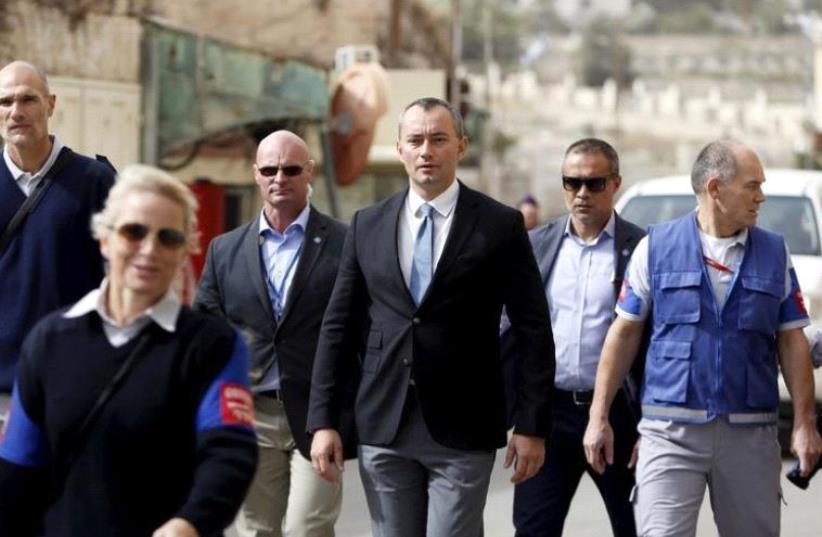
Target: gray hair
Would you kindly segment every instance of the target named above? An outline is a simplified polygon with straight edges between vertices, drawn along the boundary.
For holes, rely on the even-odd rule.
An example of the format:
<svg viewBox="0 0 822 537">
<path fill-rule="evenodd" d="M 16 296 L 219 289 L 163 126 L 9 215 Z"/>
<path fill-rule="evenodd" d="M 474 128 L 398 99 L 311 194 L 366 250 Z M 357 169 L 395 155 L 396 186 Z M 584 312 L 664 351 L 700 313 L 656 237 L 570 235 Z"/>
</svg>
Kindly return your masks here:
<svg viewBox="0 0 822 537">
<path fill-rule="evenodd" d="M 7 64 L 0 69 L 0 71 L 4 71 L 8 68 L 16 68 L 23 67 L 29 69 L 34 72 L 41 81 L 47 95 L 51 95 L 47 74 L 44 68 L 36 64 L 22 60 L 16 60 Z"/>
<path fill-rule="evenodd" d="M 738 148 L 740 144 L 729 140 L 720 140 L 709 143 L 701 150 L 694 163 L 691 174 L 691 184 L 695 194 L 702 194 L 709 179 L 717 176 L 724 184 L 733 181 L 737 174 L 737 164 L 734 150 Z"/>
<path fill-rule="evenodd" d="M 434 97 L 423 97 L 415 100 L 405 107 L 399 117 L 398 132 L 398 136 L 401 135 L 402 121 L 405 114 L 408 110 L 416 106 L 421 107 L 424 111 L 428 111 L 434 108 L 439 107 L 445 108 L 449 113 L 452 119 L 452 122 L 456 132 L 460 138 L 465 137 L 464 121 L 460 112 L 450 102 Z"/>
<path fill-rule="evenodd" d="M 567 149 L 565 153 L 566 158 L 571 154 L 584 154 L 582 155 L 600 154 L 604 156 L 609 163 L 610 173 L 618 176 L 620 167 L 619 157 L 615 149 L 606 141 L 596 138 L 585 138 L 572 143 Z"/>
<path fill-rule="evenodd" d="M 188 239 L 187 250 L 192 253 L 196 253 L 199 249 L 199 235 L 197 229 L 197 213 L 198 203 L 194 195 L 185 184 L 171 174 L 151 166 L 139 164 L 134 164 L 125 167 L 118 175 L 116 182 L 109 192 L 103 209 L 92 216 L 91 225 L 92 233 L 95 239 L 99 240 L 109 234 L 114 226 L 125 201 L 133 192 L 148 192 L 160 195 L 179 205 L 183 209 L 184 225 L 184 231 Z"/>
</svg>

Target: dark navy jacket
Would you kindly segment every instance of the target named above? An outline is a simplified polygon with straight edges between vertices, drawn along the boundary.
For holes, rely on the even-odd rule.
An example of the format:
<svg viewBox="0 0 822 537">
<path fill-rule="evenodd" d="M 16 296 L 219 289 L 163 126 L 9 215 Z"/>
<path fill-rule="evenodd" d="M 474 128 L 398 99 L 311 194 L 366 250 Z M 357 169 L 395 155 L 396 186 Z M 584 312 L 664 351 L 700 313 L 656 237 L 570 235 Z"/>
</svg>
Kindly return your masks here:
<svg viewBox="0 0 822 537">
<path fill-rule="evenodd" d="M 90 216 L 101 209 L 108 192 L 114 181 L 114 171 L 102 163 L 75 153 L 74 159 L 55 177 L 5 252 L 0 257 L 0 393 L 10 393 L 14 381 L 20 348 L 24 338 L 37 321 L 48 313 L 78 300 L 86 293 L 98 285 L 103 276 L 103 261 L 98 245 L 91 235 Z M 3 162 L 0 158 L 0 230 L 4 230 L 13 216 L 26 199 Z"/>
</svg>

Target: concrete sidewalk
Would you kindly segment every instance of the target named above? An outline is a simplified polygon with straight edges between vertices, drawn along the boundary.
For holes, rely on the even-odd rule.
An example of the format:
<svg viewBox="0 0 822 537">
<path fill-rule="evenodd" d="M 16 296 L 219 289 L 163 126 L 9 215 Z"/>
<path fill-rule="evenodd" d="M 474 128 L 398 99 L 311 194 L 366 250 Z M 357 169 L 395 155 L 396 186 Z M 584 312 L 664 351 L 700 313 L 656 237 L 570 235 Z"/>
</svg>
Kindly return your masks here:
<svg viewBox="0 0 822 537">
<path fill-rule="evenodd" d="M 800 490 L 783 478 L 782 486 L 786 504 L 782 510 L 782 535 L 789 537 L 820 537 L 822 533 L 822 476 L 817 476 L 807 491 Z M 595 486 L 587 476 L 582 479 L 567 520 L 565 534 L 570 537 L 605 537 L 611 534 L 606 512 Z M 497 455 L 485 512 L 485 537 L 510 537 L 514 533 L 511 521 L 513 493 L 513 486 L 508 482 L 511 472 L 502 468 L 504 451 L 500 450 Z M 367 508 L 359 477 L 356 461 L 348 461 L 345 470 L 343 508 L 337 527 L 337 537 L 371 537 Z M 714 525 L 707 493 L 699 517 L 697 537 L 714 537 L 718 535 Z M 794 463 L 786 460 L 783 464 L 783 476 Z"/>
</svg>

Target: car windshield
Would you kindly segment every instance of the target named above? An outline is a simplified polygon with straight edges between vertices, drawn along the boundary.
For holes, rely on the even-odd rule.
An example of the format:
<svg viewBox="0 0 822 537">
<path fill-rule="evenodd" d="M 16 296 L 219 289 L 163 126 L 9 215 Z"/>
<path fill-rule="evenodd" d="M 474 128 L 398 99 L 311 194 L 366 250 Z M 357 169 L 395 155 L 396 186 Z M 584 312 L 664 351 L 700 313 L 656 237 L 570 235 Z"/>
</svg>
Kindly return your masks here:
<svg viewBox="0 0 822 537">
<path fill-rule="evenodd" d="M 792 255 L 820 255 L 820 243 L 816 218 L 810 201 L 807 197 L 789 196 L 768 196 L 760 211 L 758 223 L 761 227 L 774 231 L 785 237 Z M 651 224 L 667 221 L 683 215 L 695 208 L 696 201 L 693 195 L 644 195 L 630 199 L 620 213 L 622 217 L 644 228 Z"/>
</svg>

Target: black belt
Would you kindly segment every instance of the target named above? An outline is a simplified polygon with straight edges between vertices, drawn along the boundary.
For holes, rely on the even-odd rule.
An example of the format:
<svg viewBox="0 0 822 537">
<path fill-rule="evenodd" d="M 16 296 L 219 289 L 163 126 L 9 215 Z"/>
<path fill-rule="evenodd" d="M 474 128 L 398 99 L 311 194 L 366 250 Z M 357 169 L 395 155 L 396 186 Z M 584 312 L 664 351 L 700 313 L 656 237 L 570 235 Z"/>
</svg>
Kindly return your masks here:
<svg viewBox="0 0 822 537">
<path fill-rule="evenodd" d="M 273 390 L 268 390 L 256 393 L 258 396 L 273 399 L 279 401 L 283 401 L 282 391 L 275 389 Z"/>
<path fill-rule="evenodd" d="M 594 391 L 592 390 L 564 390 L 556 388 L 554 391 L 556 397 L 567 401 L 577 406 L 588 406 L 592 403 Z"/>
</svg>

